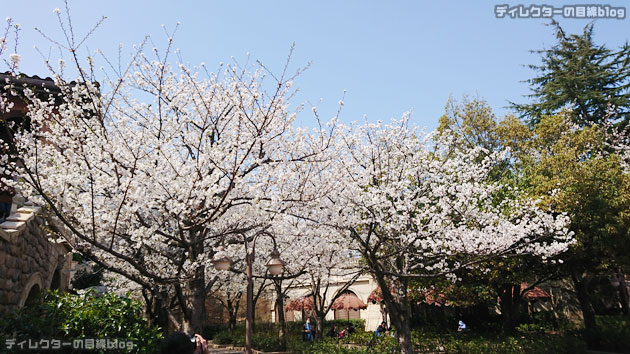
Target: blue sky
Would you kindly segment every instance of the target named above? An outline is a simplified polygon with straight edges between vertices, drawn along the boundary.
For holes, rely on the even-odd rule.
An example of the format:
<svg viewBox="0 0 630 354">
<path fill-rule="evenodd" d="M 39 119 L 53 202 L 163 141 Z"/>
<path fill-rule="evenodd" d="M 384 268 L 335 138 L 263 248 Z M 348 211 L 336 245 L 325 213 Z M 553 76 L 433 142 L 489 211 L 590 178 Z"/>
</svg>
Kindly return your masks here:
<svg viewBox="0 0 630 354">
<path fill-rule="evenodd" d="M 293 103 L 309 102 L 317 105 L 324 119 L 334 114 L 343 91 L 347 90 L 341 117 L 342 121 L 364 120 L 375 121 L 398 117 L 405 111 L 413 110 L 412 121 L 422 127 L 435 128 L 449 95 L 459 98 L 464 94 L 484 96 L 499 117 L 507 112 L 508 100 L 523 102 L 530 89 L 520 81 L 531 77 L 534 73 L 522 65 L 539 63 L 539 56 L 528 51 L 551 46 L 554 42 L 553 29 L 544 25 L 548 20 L 495 18 L 494 5 L 501 3 L 516 5 L 520 2 L 492 1 L 254 1 L 134 1 L 130 0 L 86 1 L 73 0 L 70 4 L 75 31 L 83 35 L 103 15 L 109 17 L 90 38 L 83 53 L 99 48 L 111 57 L 116 57 L 118 44 L 122 42 L 127 48 L 142 41 L 150 33 L 158 44 L 165 39 L 161 25 L 173 28 L 177 22 L 182 22 L 174 40 L 185 61 L 195 64 L 203 62 L 212 69 L 234 57 L 242 63 L 248 53 L 275 71 L 282 69 L 292 43 L 297 44 L 291 65 L 293 70 L 312 61 L 312 66 L 294 82 L 300 90 Z M 56 16 L 51 12 L 55 7 L 63 8 L 63 2 L 47 0 L 5 1 L 0 11 L 0 16 L 11 17 L 22 26 L 19 51 L 22 56 L 21 71 L 31 75 L 48 75 L 40 56 L 32 48 L 36 43 L 46 54 L 52 45 L 34 31 L 35 26 L 56 38 L 61 38 Z M 616 49 L 630 37 L 630 19 L 621 20 L 601 19 L 595 23 L 595 41 Z M 590 20 L 556 18 L 568 33 L 580 32 Z M 522 4 L 547 4 L 557 6 L 569 4 L 605 4 L 630 7 L 625 1 L 600 2 L 591 0 L 584 2 L 547 1 Z M 310 110 L 305 110 L 300 119 L 306 125 L 312 124 Z"/>
</svg>

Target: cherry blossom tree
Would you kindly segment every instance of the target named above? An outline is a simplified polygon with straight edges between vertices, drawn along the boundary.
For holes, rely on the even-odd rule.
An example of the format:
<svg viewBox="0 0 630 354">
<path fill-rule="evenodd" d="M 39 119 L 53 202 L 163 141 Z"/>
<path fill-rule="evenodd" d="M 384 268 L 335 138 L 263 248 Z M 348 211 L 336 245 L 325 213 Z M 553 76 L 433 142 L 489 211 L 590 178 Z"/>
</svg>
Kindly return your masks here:
<svg viewBox="0 0 630 354">
<path fill-rule="evenodd" d="M 308 237 L 314 240 L 323 239 L 327 242 L 316 241 L 319 247 L 308 245 L 302 255 L 305 272 L 304 276 L 298 279 L 299 284 L 309 289 L 309 294 L 313 299 L 313 307 L 312 312 L 315 318 L 316 336 L 323 339 L 324 322 L 326 315 L 331 311 L 334 301 L 353 285 L 356 280 L 363 274 L 363 267 L 359 265 L 358 257 L 352 257 L 352 253 L 344 239 L 339 240 L 338 233 L 328 229 L 326 234 L 312 235 L 323 231 L 322 228 L 313 228 Z"/>
<path fill-rule="evenodd" d="M 18 182 L 4 181 L 46 209 L 51 217 L 51 229 L 71 243 L 74 248 L 104 268 L 132 280 L 157 299 L 171 293 L 182 315 L 181 320 L 169 312 L 169 320 L 176 326 L 190 332 L 201 330 L 205 299 L 217 278 L 211 263 L 218 246 L 238 242 L 269 226 L 273 215 L 305 201 L 322 190 L 305 193 L 309 172 L 328 158 L 325 153 L 334 130 L 334 122 L 309 132 L 293 126 L 299 108 L 289 110 L 293 80 L 301 71 L 289 75 L 287 65 L 279 76 L 275 76 L 260 63 L 243 67 L 236 63 L 210 73 L 204 66 L 192 67 L 181 63 L 173 64 L 172 38 L 168 38 L 166 51 L 146 51 L 140 45 L 127 65 L 110 65 L 101 74 L 95 69 L 97 57 L 88 57 L 84 64 L 76 54 L 85 40 L 72 33 L 64 43 L 54 42 L 68 51 L 78 76 L 71 83 L 64 75 L 68 64 L 62 61 L 55 67 L 47 61 L 60 93 L 39 94 L 16 79 L 8 80 L 3 95 L 17 94 L 28 104 L 30 129 L 14 131 L 14 140 L 9 147 L 13 160 L 4 159 L 1 173 L 19 177 Z"/>
<path fill-rule="evenodd" d="M 415 279 L 445 275 L 453 277 L 454 271 L 477 265 L 488 259 L 531 254 L 545 259 L 564 251 L 571 242 L 571 234 L 566 227 L 568 221 L 566 215 L 555 215 L 542 211 L 534 201 L 521 198 L 518 191 L 487 179 L 488 174 L 502 156 L 495 153 L 481 153 L 483 148 L 461 149 L 452 135 L 443 134 L 439 137 L 421 132 L 409 125 L 407 117 L 389 124 L 367 124 L 353 127 L 343 136 L 348 153 L 340 155 L 338 174 L 343 174 L 345 182 L 327 208 L 328 224 L 336 225 L 349 242 L 355 244 L 368 268 L 383 292 L 383 298 L 398 336 L 400 352 L 411 353 L 409 283 Z"/>
</svg>

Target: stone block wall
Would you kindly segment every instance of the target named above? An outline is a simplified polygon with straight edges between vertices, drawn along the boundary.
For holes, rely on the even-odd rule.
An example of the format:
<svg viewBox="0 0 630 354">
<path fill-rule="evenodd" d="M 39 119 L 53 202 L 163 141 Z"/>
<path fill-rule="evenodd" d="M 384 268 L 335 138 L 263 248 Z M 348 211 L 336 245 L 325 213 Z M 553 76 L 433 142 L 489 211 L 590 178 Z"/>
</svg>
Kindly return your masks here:
<svg viewBox="0 0 630 354">
<path fill-rule="evenodd" d="M 31 205 L 26 205 L 19 208 L 0 225 L 0 314 L 25 305 L 42 289 L 56 288 L 63 291 L 68 288 L 72 256 L 68 244 L 51 242 L 46 232 L 46 220 L 38 214 L 41 208 Z"/>
</svg>

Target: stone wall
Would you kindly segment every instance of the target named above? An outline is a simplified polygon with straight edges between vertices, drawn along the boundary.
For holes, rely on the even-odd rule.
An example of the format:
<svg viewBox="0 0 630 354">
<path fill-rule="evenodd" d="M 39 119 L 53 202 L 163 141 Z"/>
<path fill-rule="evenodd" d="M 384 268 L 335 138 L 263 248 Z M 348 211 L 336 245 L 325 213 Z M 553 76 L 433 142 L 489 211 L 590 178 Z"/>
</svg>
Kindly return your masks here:
<svg viewBox="0 0 630 354">
<path fill-rule="evenodd" d="M 221 303 L 218 296 L 225 300 L 224 296 L 220 294 L 214 294 L 216 295 L 207 297 L 206 302 L 206 323 L 214 325 L 219 324 L 227 324 L 229 321 L 229 315 L 227 310 Z M 272 313 L 274 309 L 274 304 L 272 299 L 262 297 L 256 302 L 255 311 L 255 322 L 272 322 Z M 245 321 L 246 315 L 246 295 L 244 293 L 239 304 L 239 308 L 237 314 L 237 322 L 241 322 Z"/>
<path fill-rule="evenodd" d="M 49 240 L 46 231 L 46 220 L 38 214 L 41 208 L 31 205 L 26 205 L 19 208 L 0 225 L 0 314 L 23 306 L 38 296 L 39 290 L 52 288 L 63 291 L 67 289 L 69 285 L 70 269 L 72 258 L 69 246 L 64 243 L 56 243 Z"/>
</svg>

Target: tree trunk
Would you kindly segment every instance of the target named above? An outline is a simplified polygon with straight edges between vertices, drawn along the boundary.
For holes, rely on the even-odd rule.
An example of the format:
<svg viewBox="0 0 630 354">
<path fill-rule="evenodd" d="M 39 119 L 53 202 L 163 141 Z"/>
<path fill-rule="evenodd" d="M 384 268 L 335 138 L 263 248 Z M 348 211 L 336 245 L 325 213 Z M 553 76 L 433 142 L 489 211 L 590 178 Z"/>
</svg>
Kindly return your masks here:
<svg viewBox="0 0 630 354">
<path fill-rule="evenodd" d="M 322 339 L 323 337 L 323 331 L 325 318 L 325 314 L 324 311 L 317 311 L 316 314 L 316 327 L 315 335 L 317 339 Z"/>
<path fill-rule="evenodd" d="M 391 323 L 395 328 L 400 353 L 407 354 L 412 354 L 413 350 L 411 338 L 410 322 L 411 318 L 411 310 L 409 305 L 407 299 L 402 299 L 402 301 L 396 303 L 385 300 L 387 306 L 389 310 Z"/>
<path fill-rule="evenodd" d="M 187 300 L 188 310 L 183 312 L 189 316 L 184 315 L 183 327 L 183 331 L 190 334 L 197 333 L 202 333 L 202 329 L 205 316 L 205 302 L 206 298 L 205 285 L 205 271 L 203 266 L 199 266 L 195 271 L 193 279 L 188 283 Z"/>
<path fill-rule="evenodd" d="M 156 296 L 154 291 L 149 292 L 149 289 L 143 288 L 141 291 L 144 299 L 146 316 L 147 316 L 147 321 L 150 326 L 157 326 L 161 328 L 163 334 L 167 334 L 168 328 L 168 317 L 166 316 L 166 312 L 163 306 L 162 302 L 158 296 Z"/>
<path fill-rule="evenodd" d="M 229 320 L 229 328 L 232 332 L 235 329 L 241 297 L 243 296 L 240 292 L 235 295 L 235 298 L 230 298 L 229 293 L 226 299 L 227 308 L 228 312 Z"/>
<path fill-rule="evenodd" d="M 286 326 L 284 306 L 284 296 L 282 292 L 282 280 L 278 280 L 274 282 L 276 293 L 276 299 L 277 321 L 279 324 L 279 338 L 284 339 L 286 332 Z"/>
<path fill-rule="evenodd" d="M 412 354 L 413 350 L 411 338 L 410 326 L 409 325 L 410 319 L 403 320 L 405 321 L 401 321 L 400 325 L 396 327 L 397 331 L 397 336 L 399 348 L 401 353 L 406 354 Z"/>
<path fill-rule="evenodd" d="M 509 285 L 499 290 L 502 324 L 502 329 L 503 333 L 508 334 L 514 333 L 519 320 L 521 298 L 520 289 L 520 285 Z"/>
<path fill-rule="evenodd" d="M 236 325 L 236 321 L 237 317 L 236 313 L 230 313 L 229 316 L 229 327 L 230 331 L 234 331 Z"/>
<path fill-rule="evenodd" d="M 630 297 L 627 286 L 626 287 L 625 276 L 623 273 L 620 273 L 620 283 L 619 290 L 622 309 L 622 313 L 626 316 L 630 316 Z"/>
<path fill-rule="evenodd" d="M 145 297 L 146 302 L 149 316 L 149 321 L 152 326 L 158 326 L 166 336 L 167 332 L 168 334 L 169 323 L 167 307 L 169 303 L 165 303 L 160 296 L 145 294 L 143 289 L 143 294 Z M 154 291 L 153 294 L 157 294 Z"/>
<path fill-rule="evenodd" d="M 252 354 L 252 346 L 253 324 L 253 285 L 252 272 L 254 253 L 252 253 L 246 255 L 247 261 L 247 273 L 246 271 L 247 278 L 246 301 L 246 354 Z"/>
<path fill-rule="evenodd" d="M 574 273 L 571 276 L 573 283 L 582 312 L 584 320 L 585 328 L 590 329 L 596 329 L 595 313 L 590 300 L 589 295 L 589 290 L 590 280 L 587 275 L 583 277 Z"/>
<path fill-rule="evenodd" d="M 407 295 L 407 284 L 401 280 L 401 284 L 399 286 L 403 288 L 398 290 L 402 295 L 397 296 L 396 298 L 390 293 L 389 286 L 385 280 L 384 275 L 379 272 L 375 272 L 374 276 L 378 284 L 381 289 L 387 310 L 390 316 L 391 323 L 394 325 L 400 353 L 405 354 L 413 354 L 413 347 L 411 339 L 411 331 L 410 327 L 411 315 L 411 309 Z"/>
</svg>

